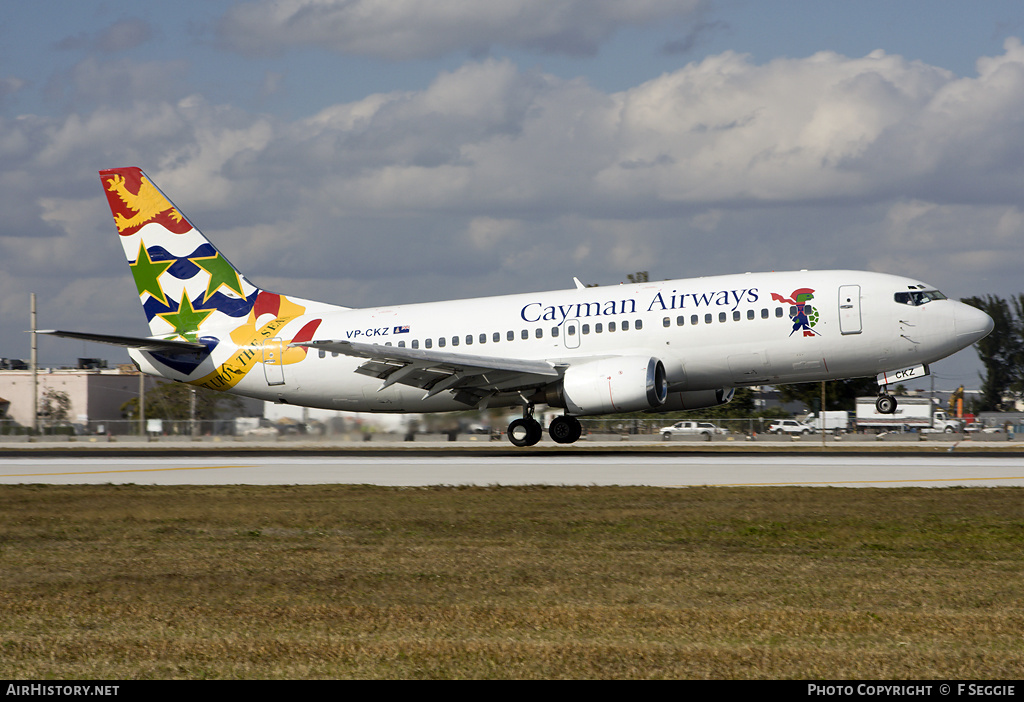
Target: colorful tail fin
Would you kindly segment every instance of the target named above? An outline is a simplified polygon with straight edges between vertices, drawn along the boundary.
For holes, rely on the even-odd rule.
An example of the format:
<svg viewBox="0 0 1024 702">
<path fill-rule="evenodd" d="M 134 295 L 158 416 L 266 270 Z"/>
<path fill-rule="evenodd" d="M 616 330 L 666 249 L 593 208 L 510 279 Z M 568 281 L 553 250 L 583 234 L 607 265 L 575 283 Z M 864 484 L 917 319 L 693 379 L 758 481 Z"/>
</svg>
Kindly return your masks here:
<svg viewBox="0 0 1024 702">
<path fill-rule="evenodd" d="M 124 167 L 100 171 L 100 176 L 153 336 L 196 341 L 201 329 L 227 328 L 236 327 L 252 310 L 260 290 L 245 278 L 137 167 Z"/>
</svg>

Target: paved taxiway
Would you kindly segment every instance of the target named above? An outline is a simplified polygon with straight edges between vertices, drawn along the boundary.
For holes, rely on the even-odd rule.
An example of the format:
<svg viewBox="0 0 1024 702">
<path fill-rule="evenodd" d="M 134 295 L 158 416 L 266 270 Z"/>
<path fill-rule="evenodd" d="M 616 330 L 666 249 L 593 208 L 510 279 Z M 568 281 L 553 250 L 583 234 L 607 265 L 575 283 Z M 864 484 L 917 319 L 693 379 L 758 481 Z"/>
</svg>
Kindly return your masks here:
<svg viewBox="0 0 1024 702">
<path fill-rule="evenodd" d="M 368 484 L 384 486 L 471 485 L 625 485 L 672 487 L 721 485 L 744 486 L 798 485 L 807 486 L 874 487 L 1024 486 L 1024 458 L 947 454 L 922 455 L 678 455 L 631 453 L 608 455 L 461 456 L 456 453 L 400 456 L 268 454 L 242 455 L 105 457 L 79 456 L 43 457 L 21 456 L 0 458 L 0 484 L 104 484 L 205 485 Z"/>
</svg>

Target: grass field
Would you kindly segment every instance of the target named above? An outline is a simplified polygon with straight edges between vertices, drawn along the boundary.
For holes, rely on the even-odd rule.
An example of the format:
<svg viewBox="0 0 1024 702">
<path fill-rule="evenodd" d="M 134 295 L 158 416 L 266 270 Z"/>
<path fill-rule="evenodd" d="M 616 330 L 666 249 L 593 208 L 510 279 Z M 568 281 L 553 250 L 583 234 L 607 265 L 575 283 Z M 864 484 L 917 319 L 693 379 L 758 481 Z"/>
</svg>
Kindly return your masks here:
<svg viewBox="0 0 1024 702">
<path fill-rule="evenodd" d="M 340 486 L 254 487 L 0 486 L 0 678 L 604 678 L 1019 679 L 1024 668 L 1024 495 L 1022 489 L 638 488 L 387 488 Z"/>
</svg>

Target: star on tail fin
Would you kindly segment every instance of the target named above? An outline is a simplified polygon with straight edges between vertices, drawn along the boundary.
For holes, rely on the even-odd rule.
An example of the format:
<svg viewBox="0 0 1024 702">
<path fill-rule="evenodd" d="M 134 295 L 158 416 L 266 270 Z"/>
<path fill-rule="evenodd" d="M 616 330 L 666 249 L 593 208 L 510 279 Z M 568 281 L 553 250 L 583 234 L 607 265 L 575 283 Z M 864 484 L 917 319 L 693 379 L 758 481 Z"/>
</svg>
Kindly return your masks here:
<svg viewBox="0 0 1024 702">
<path fill-rule="evenodd" d="M 99 172 L 125 254 L 134 278 L 153 336 L 196 341 L 201 328 L 234 327 L 249 314 L 260 290 L 246 279 L 180 211 L 138 167 L 122 167 Z"/>
</svg>

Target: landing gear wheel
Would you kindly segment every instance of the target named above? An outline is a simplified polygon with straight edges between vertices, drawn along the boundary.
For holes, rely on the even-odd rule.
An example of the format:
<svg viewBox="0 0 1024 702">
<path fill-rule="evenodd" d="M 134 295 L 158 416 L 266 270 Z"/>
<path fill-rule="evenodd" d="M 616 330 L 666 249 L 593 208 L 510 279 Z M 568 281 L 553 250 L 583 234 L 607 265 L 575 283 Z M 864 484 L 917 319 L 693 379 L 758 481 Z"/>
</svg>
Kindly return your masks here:
<svg viewBox="0 0 1024 702">
<path fill-rule="evenodd" d="M 553 419 L 549 427 L 549 435 L 556 443 L 565 444 L 569 444 L 573 443 L 579 439 L 582 432 L 582 428 L 580 422 L 574 417 L 562 415 Z"/>
<path fill-rule="evenodd" d="M 896 399 L 892 396 L 886 394 L 878 397 L 876 401 L 876 409 L 881 414 L 895 414 L 898 404 Z"/>
<path fill-rule="evenodd" d="M 517 447 L 533 446 L 539 441 L 543 432 L 541 424 L 531 417 L 517 419 L 511 422 L 507 429 L 507 435 L 510 442 Z"/>
</svg>

